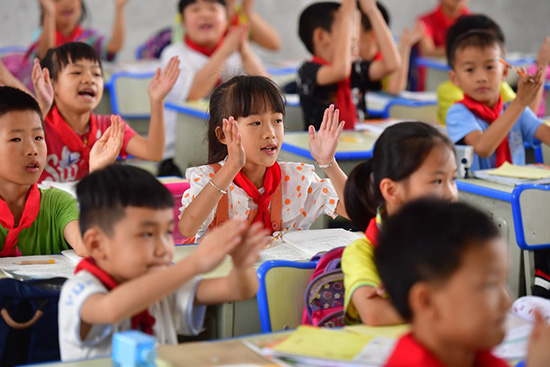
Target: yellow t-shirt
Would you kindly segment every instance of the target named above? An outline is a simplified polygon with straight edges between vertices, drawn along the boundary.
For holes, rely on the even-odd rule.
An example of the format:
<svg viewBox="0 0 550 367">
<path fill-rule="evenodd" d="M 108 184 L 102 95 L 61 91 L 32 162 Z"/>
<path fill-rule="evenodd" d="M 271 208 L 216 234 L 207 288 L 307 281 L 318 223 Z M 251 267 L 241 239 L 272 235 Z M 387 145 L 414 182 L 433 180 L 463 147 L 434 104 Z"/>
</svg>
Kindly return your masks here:
<svg viewBox="0 0 550 367">
<path fill-rule="evenodd" d="M 374 260 L 374 246 L 370 240 L 366 237 L 357 240 L 348 245 L 342 254 L 341 265 L 344 276 L 345 300 L 344 308 L 345 312 L 345 319 L 347 324 L 353 324 L 362 323 L 359 315 L 352 301 L 352 295 L 357 289 L 363 286 L 370 286 L 374 287 L 378 286 L 381 282 Z"/>
<path fill-rule="evenodd" d="M 439 123 L 445 126 L 446 124 L 446 116 L 449 108 L 458 101 L 462 100 L 464 97 L 463 91 L 449 80 L 440 84 L 437 90 L 437 99 L 438 103 L 437 110 L 437 114 Z M 504 81 L 500 86 L 500 92 L 505 103 L 513 100 L 516 96 L 516 94 L 508 83 Z"/>
</svg>

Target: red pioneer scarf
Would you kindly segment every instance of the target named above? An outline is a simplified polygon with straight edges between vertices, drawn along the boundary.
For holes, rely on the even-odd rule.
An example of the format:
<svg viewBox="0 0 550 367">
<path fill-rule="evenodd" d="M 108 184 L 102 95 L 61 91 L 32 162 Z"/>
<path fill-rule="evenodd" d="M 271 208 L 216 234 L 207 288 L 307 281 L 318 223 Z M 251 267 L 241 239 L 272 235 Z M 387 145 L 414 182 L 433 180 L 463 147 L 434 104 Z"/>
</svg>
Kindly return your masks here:
<svg viewBox="0 0 550 367">
<path fill-rule="evenodd" d="M 115 288 L 119 285 L 113 278 L 102 269 L 97 266 L 94 259 L 91 257 L 87 257 L 79 262 L 75 270 L 75 274 L 82 270 L 86 270 L 98 279 L 109 291 Z M 153 335 L 153 327 L 155 320 L 153 316 L 152 317 L 146 308 L 145 310 L 131 318 L 131 326 L 133 330 L 140 330 L 148 334 Z"/>
<path fill-rule="evenodd" d="M 80 154 L 79 169 L 85 172 L 89 172 L 89 157 L 90 151 L 97 139 L 97 122 L 95 114 L 90 114 L 89 131 L 87 140 L 84 141 L 64 119 L 55 105 L 54 105 L 46 117 L 45 122 L 51 126 L 71 152 L 76 152 Z"/>
<path fill-rule="evenodd" d="M 208 57 L 212 57 L 211 56 L 221 45 L 223 43 L 224 37 L 221 38 L 219 42 L 213 49 L 209 49 L 203 46 L 197 44 L 190 40 L 187 35 L 184 38 L 184 40 L 185 44 L 190 48 Z"/>
<path fill-rule="evenodd" d="M 466 106 L 472 113 L 487 122 L 489 125 L 495 121 L 501 114 L 503 107 L 502 95 L 500 96 L 498 101 L 492 109 L 486 105 L 475 100 L 464 94 L 464 99 L 459 102 Z M 511 152 L 509 146 L 507 137 L 505 137 L 496 150 L 496 167 L 501 166 L 505 161 L 512 163 Z"/>
<path fill-rule="evenodd" d="M 76 40 L 82 35 L 84 31 L 80 26 L 81 25 L 77 25 L 70 34 L 66 36 L 64 35 L 58 30 L 55 31 L 55 44 L 56 46 L 60 46 L 70 42 L 74 42 Z"/>
<path fill-rule="evenodd" d="M 8 229 L 8 234 L 5 241 L 3 249 L 0 253 L 0 257 L 6 257 L 21 256 L 21 253 L 17 247 L 18 235 L 22 229 L 30 227 L 38 215 L 40 208 L 41 195 L 36 183 L 31 186 L 20 221 L 17 227 L 14 227 L 15 221 L 13 216 L 6 202 L 0 199 L 0 223 L 4 228 Z"/>
<path fill-rule="evenodd" d="M 351 75 L 337 84 L 336 100 L 335 105 L 340 111 L 340 120 L 346 122 L 344 129 L 349 130 L 353 130 L 358 118 L 356 108 L 352 98 L 351 87 Z M 322 65 L 329 65 L 330 63 L 316 56 L 314 56 L 311 61 L 314 63 Z"/>
<path fill-rule="evenodd" d="M 264 189 L 264 193 L 260 195 L 259 191 L 246 175 L 243 174 L 242 171 L 237 174 L 234 180 L 235 184 L 242 188 L 253 200 L 258 206 L 258 210 L 254 222 L 264 222 L 264 228 L 268 230 L 272 235 L 273 231 L 272 223 L 268 209 L 272 197 L 281 181 L 281 169 L 276 161 L 272 166 L 267 168 L 263 184 Z"/>
</svg>

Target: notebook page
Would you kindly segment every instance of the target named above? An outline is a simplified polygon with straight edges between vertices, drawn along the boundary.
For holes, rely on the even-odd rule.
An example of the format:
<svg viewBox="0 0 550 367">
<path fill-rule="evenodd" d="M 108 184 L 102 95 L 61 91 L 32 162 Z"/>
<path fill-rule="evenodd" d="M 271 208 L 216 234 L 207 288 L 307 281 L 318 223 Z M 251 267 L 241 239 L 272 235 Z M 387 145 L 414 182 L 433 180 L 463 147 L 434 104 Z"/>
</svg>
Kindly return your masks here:
<svg viewBox="0 0 550 367">
<path fill-rule="evenodd" d="M 331 229 L 308 230 L 304 231 L 289 231 L 283 235 L 283 241 L 293 246 L 298 250 L 306 254 L 307 260 L 316 254 L 323 251 L 328 251 L 334 248 L 342 246 L 346 246 L 350 243 L 363 237 L 361 235 L 339 228 L 335 228 Z"/>
<path fill-rule="evenodd" d="M 76 264 L 66 256 L 62 255 L 39 255 L 37 256 L 5 257 L 0 259 L 0 269 L 6 271 L 8 275 L 13 276 L 13 275 L 18 276 L 29 277 L 37 279 L 42 279 L 56 277 L 63 277 L 68 278 L 73 275 Z M 17 262 L 24 261 L 40 261 L 43 260 L 55 260 L 55 264 L 43 264 L 21 265 L 16 264 Z"/>
<path fill-rule="evenodd" d="M 309 260 L 310 256 L 301 251 L 297 249 L 293 246 L 283 242 L 280 242 L 275 244 L 267 249 L 260 251 L 260 262 L 263 262 L 271 260 L 288 260 L 292 261 L 297 260 Z"/>
<path fill-rule="evenodd" d="M 485 171 L 487 174 L 492 175 L 515 178 L 523 179 L 538 180 L 548 178 L 550 178 L 550 169 L 538 168 L 535 166 L 523 166 L 513 165 L 507 162 L 506 162 L 498 168 L 490 170 Z"/>
<path fill-rule="evenodd" d="M 61 253 L 72 261 L 75 265 L 79 263 L 79 262 L 84 258 L 80 256 L 76 254 L 77 253 L 73 250 L 63 250 Z"/>
</svg>

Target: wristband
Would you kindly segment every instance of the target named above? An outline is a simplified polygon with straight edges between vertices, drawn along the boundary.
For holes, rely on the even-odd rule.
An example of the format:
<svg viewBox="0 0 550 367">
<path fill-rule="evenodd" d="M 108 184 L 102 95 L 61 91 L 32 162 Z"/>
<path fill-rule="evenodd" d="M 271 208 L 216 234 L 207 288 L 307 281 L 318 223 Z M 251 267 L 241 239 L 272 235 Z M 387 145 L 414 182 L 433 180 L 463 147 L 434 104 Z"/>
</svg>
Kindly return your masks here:
<svg viewBox="0 0 550 367">
<path fill-rule="evenodd" d="M 333 159 L 330 163 L 326 164 L 320 164 L 316 161 L 317 166 L 322 169 L 324 169 L 329 168 L 333 166 L 335 162 L 335 161 L 334 157 Z"/>
<path fill-rule="evenodd" d="M 227 191 L 223 190 L 220 188 L 210 180 L 209 182 L 208 180 L 209 184 L 210 184 L 222 194 L 227 194 Z"/>
</svg>

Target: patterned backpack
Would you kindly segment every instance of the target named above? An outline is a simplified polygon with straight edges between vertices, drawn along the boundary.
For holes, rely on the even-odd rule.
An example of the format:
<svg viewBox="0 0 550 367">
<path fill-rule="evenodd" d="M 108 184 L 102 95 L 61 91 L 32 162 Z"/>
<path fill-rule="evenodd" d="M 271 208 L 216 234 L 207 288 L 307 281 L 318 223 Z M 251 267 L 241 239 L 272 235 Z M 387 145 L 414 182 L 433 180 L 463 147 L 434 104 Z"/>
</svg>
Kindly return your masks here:
<svg viewBox="0 0 550 367">
<path fill-rule="evenodd" d="M 301 324 L 325 327 L 335 327 L 344 326 L 344 301 L 345 297 L 343 280 L 344 276 L 341 267 L 341 257 L 345 247 L 337 247 L 322 255 L 316 255 L 312 260 L 320 259 L 311 277 L 305 292 L 305 305 Z"/>
</svg>

